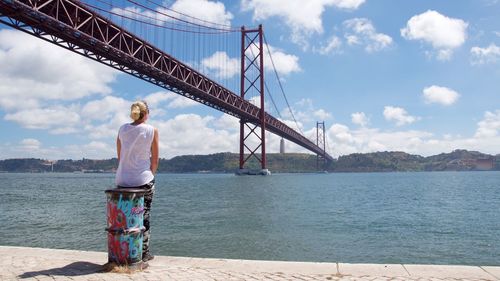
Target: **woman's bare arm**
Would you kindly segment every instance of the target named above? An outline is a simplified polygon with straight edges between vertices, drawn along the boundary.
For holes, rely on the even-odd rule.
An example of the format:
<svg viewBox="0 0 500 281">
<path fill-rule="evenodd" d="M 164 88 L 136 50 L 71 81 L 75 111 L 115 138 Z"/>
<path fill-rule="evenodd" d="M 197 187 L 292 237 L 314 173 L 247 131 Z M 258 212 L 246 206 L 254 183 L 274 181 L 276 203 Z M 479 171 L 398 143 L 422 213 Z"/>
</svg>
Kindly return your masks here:
<svg viewBox="0 0 500 281">
<path fill-rule="evenodd" d="M 154 132 L 154 136 L 151 148 L 151 170 L 153 174 L 156 174 L 157 168 L 158 170 L 159 160 L 159 134 L 157 129 L 155 128 Z"/>
<path fill-rule="evenodd" d="M 118 137 L 117 136 L 116 143 L 117 151 L 118 163 L 120 160 L 120 155 L 121 147 L 121 143 Z"/>
</svg>

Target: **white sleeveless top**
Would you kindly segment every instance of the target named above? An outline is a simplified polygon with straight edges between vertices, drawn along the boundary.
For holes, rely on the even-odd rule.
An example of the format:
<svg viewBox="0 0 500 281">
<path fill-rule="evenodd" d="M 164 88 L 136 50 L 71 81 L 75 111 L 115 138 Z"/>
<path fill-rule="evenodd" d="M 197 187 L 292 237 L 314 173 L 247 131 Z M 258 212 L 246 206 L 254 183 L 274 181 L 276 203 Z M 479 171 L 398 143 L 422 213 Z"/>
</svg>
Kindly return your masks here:
<svg viewBox="0 0 500 281">
<path fill-rule="evenodd" d="M 116 174 L 115 183 L 120 186 L 127 187 L 134 187 L 144 185 L 154 179 L 154 175 L 150 169 L 151 161 L 151 147 L 154 135 L 154 127 L 148 124 L 142 123 L 138 125 L 125 124 L 120 127 L 118 135 L 121 145 L 119 165 Z"/>
</svg>

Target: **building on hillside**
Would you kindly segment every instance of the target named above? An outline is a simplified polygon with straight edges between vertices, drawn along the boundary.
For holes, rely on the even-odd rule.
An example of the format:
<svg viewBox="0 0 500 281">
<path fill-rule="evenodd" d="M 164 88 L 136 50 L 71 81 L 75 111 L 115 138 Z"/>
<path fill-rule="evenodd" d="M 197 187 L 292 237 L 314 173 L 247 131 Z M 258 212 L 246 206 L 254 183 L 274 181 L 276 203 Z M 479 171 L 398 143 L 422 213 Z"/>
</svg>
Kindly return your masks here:
<svg viewBox="0 0 500 281">
<path fill-rule="evenodd" d="M 476 162 L 476 169 L 479 170 L 493 170 L 494 166 L 494 162 L 492 158 L 488 158 L 486 159 L 477 159 Z"/>
</svg>

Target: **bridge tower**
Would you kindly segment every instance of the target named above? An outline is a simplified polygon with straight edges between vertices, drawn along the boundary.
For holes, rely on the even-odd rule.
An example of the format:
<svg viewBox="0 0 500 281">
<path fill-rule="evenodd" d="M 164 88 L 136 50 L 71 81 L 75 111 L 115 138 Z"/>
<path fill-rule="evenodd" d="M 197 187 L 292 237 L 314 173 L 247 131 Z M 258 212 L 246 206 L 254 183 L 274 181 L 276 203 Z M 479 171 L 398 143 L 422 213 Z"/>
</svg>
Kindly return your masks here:
<svg viewBox="0 0 500 281">
<path fill-rule="evenodd" d="M 262 24 L 256 29 L 245 29 L 244 25 L 241 28 L 241 78 L 240 82 L 241 98 L 244 99 L 247 94 L 257 92 L 260 97 L 260 105 L 259 120 L 251 120 L 240 118 L 240 147 L 239 170 L 238 174 L 261 174 L 265 175 L 269 174 L 269 170 L 267 170 L 266 165 L 265 124 L 264 79 L 264 61 L 263 34 Z M 261 171 L 251 171 L 245 168 L 245 164 L 252 158 L 257 160 L 261 167 Z M 256 136 L 258 141 L 256 147 L 250 147 L 249 136 Z M 257 152 L 260 147 L 260 158 Z M 245 156 L 245 151 L 248 154 Z"/>
<path fill-rule="evenodd" d="M 316 125 L 317 133 L 317 140 L 316 145 L 322 149 L 322 154 L 317 154 L 317 170 L 320 171 L 325 170 L 326 168 L 327 161 L 326 156 L 326 147 L 325 149 L 326 144 L 325 125 L 324 121 L 322 122 L 317 122 L 317 127 Z"/>
</svg>

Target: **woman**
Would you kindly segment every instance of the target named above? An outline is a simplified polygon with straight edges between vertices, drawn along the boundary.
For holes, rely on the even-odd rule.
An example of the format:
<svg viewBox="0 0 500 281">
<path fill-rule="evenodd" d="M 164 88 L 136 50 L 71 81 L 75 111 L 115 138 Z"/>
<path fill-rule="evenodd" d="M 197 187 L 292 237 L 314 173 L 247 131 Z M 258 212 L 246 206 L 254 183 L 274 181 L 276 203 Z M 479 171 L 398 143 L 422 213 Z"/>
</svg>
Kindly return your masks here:
<svg viewBox="0 0 500 281">
<path fill-rule="evenodd" d="M 149 252 L 150 224 L 150 212 L 152 200 L 154 192 L 154 176 L 157 170 L 159 162 L 159 141 L 158 130 L 152 126 L 146 123 L 149 116 L 149 110 L 146 101 L 137 101 L 131 105 L 131 111 L 130 116 L 134 122 L 122 125 L 119 130 L 117 140 L 117 151 L 119 164 L 116 173 L 116 177 L 115 181 L 117 186 L 124 188 L 130 187 L 146 189 L 144 201 L 144 225 L 145 229 L 143 243 L 143 254 L 142 258 L 145 263 L 154 258 Z"/>
</svg>

